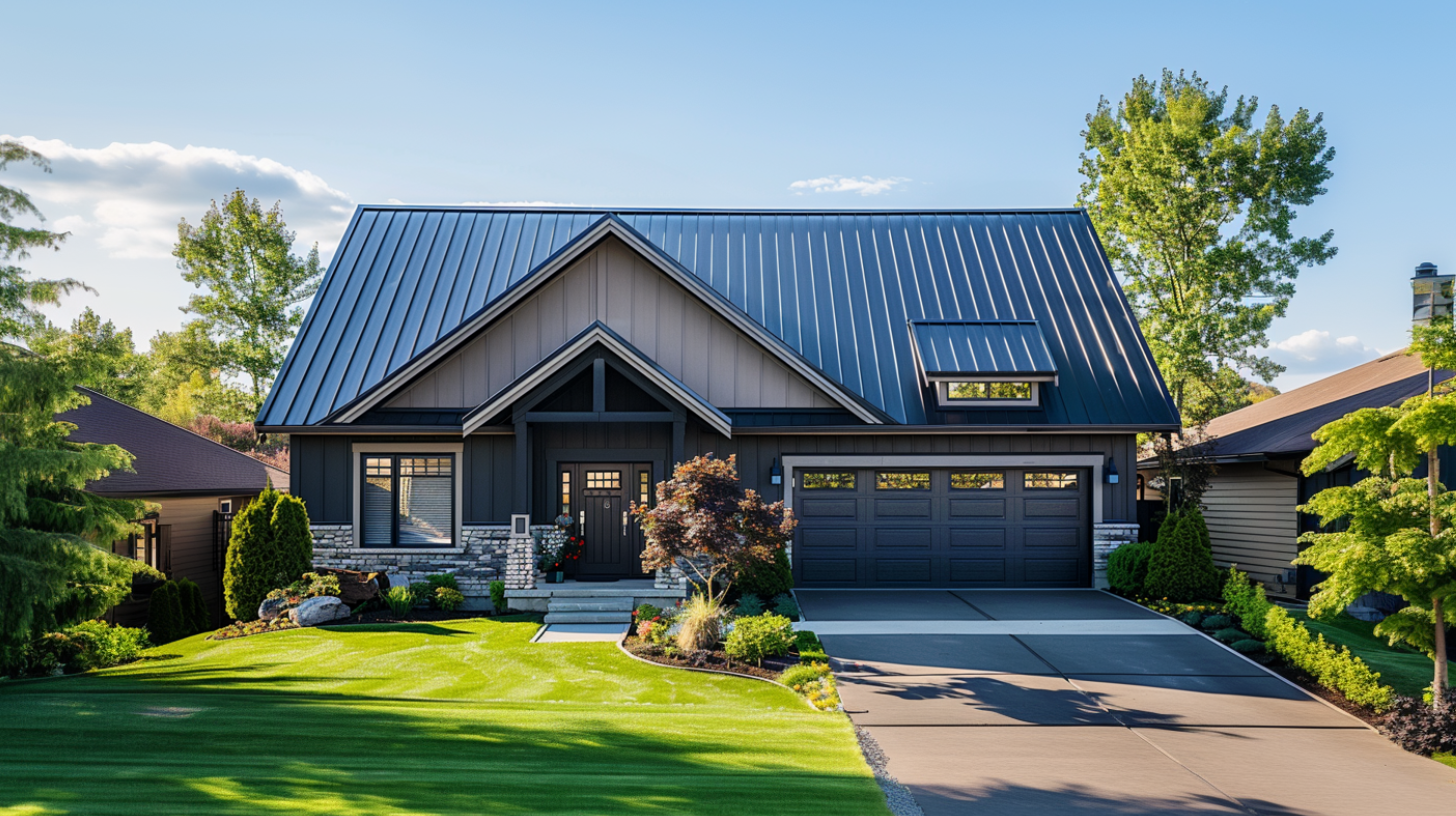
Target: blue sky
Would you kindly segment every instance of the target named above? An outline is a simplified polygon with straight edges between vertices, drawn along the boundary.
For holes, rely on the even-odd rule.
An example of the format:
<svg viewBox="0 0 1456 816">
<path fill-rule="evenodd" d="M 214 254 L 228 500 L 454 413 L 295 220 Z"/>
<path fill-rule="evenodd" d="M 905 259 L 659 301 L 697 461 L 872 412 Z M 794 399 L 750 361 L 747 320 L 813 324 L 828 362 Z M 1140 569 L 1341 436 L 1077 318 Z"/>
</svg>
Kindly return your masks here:
<svg viewBox="0 0 1456 816">
<path fill-rule="evenodd" d="M 195 222 L 209 201 L 239 186 L 282 207 L 290 225 L 329 256 L 353 204 L 393 200 L 420 203 L 544 201 L 579 205 L 850 208 L 1053 207 L 1074 202 L 1083 118 L 1101 95 L 1118 98 L 1135 75 L 1182 68 L 1283 109 L 1322 112 L 1337 154 L 1327 196 L 1302 212 L 1296 227 L 1309 234 L 1333 228 L 1340 253 L 1329 265 L 1305 271 L 1288 315 L 1273 326 L 1274 356 L 1291 367 L 1277 384 L 1292 387 L 1405 344 L 1409 271 L 1426 259 L 1456 272 L 1453 130 L 1456 65 L 1440 49 L 1456 23 L 1454 4 L 1227 3 L 1211 4 L 612 3 L 244 4 L 34 4 L 8 10 L 4 46 L 12 68 L 0 112 L 0 134 L 26 138 L 56 158 L 52 175 L 13 166 L 4 182 L 31 191 L 52 223 L 74 231 L 64 250 L 26 262 L 36 273 L 74 275 L 96 287 L 97 295 L 75 295 L 55 316 L 65 320 L 86 305 L 135 330 L 139 341 L 179 325 L 189 291 L 168 254 L 178 218 Z"/>
</svg>

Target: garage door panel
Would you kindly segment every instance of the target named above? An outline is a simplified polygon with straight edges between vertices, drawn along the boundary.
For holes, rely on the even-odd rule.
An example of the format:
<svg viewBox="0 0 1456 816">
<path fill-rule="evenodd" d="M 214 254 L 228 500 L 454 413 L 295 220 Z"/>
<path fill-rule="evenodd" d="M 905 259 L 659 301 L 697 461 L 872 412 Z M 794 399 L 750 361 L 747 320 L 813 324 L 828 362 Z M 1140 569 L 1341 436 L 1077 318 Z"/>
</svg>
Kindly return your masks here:
<svg viewBox="0 0 1456 816">
<path fill-rule="evenodd" d="M 857 567 L 858 561 L 852 558 L 840 559 L 806 558 L 802 564 L 803 582 L 808 583 L 858 583 Z"/>
<path fill-rule="evenodd" d="M 930 583 L 932 578 L 932 568 L 930 559 L 875 559 L 874 578 L 877 583 Z"/>
<path fill-rule="evenodd" d="M 949 561 L 950 581 L 958 582 L 1002 583 L 1008 579 L 1005 559 L 953 559 Z"/>
<path fill-rule="evenodd" d="M 794 561 L 801 586 L 904 586 L 943 587 L 1086 586 L 1091 574 L 1090 482 L 1085 471 L 1045 471 L 1034 468 L 996 470 L 995 479 L 984 484 L 962 478 L 958 488 L 953 475 L 965 476 L 974 469 L 952 467 L 904 471 L 898 481 L 879 478 L 892 469 L 885 468 L 843 468 L 837 487 L 796 492 L 794 509 L 801 522 L 794 536 Z M 928 490 L 923 474 L 930 472 Z"/>
<path fill-rule="evenodd" d="M 950 507 L 950 516 L 954 518 L 985 518 L 1004 519 L 1006 515 L 1006 499 L 951 499 L 949 503 Z"/>
<path fill-rule="evenodd" d="M 890 499 L 876 499 L 873 503 L 873 510 L 876 520 L 887 518 L 918 518 L 929 519 L 931 515 L 931 503 L 930 499 L 914 500 Z"/>
<path fill-rule="evenodd" d="M 904 528 L 896 526 L 871 527 L 871 543 L 874 547 L 891 549 L 910 548 L 920 548 L 928 550 L 932 547 L 933 531 L 928 528 Z"/>
<path fill-rule="evenodd" d="M 1079 581 L 1079 559 L 1074 558 L 1056 559 L 1028 558 L 1023 561 L 1023 578 L 1028 583 L 1044 583 L 1071 584 Z"/>
<path fill-rule="evenodd" d="M 1027 518 L 1077 518 L 1080 514 L 1080 503 L 1077 497 L 1068 497 L 1053 499 L 1025 499 L 1023 505 L 1023 515 Z"/>
<path fill-rule="evenodd" d="M 970 548 L 993 549 L 1004 549 L 1007 544 L 1007 531 L 1003 528 L 968 529 L 962 528 L 952 528 L 950 532 L 949 541 L 951 549 Z"/>
</svg>

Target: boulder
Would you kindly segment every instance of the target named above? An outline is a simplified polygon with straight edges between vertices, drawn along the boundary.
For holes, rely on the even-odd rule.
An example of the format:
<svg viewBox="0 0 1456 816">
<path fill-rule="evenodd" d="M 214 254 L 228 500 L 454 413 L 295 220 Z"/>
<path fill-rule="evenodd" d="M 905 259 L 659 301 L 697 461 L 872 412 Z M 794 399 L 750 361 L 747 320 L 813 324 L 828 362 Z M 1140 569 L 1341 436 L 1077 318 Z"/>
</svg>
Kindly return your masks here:
<svg viewBox="0 0 1456 816">
<path fill-rule="evenodd" d="M 274 619 L 284 612 L 287 606 L 288 602 L 286 598 L 273 598 L 269 599 L 265 598 L 260 605 L 258 609 L 258 618 L 263 621 L 270 621 Z"/>
<path fill-rule="evenodd" d="M 351 611 L 338 597 L 330 596 L 321 596 L 304 600 L 300 605 L 289 612 L 294 622 L 300 626 L 315 626 L 348 617 Z"/>
<path fill-rule="evenodd" d="M 327 574 L 337 576 L 340 587 L 340 598 L 351 607 L 373 599 L 388 587 L 381 587 L 380 582 L 381 575 L 377 573 L 331 568 L 320 568 L 315 571 L 321 575 Z"/>
</svg>

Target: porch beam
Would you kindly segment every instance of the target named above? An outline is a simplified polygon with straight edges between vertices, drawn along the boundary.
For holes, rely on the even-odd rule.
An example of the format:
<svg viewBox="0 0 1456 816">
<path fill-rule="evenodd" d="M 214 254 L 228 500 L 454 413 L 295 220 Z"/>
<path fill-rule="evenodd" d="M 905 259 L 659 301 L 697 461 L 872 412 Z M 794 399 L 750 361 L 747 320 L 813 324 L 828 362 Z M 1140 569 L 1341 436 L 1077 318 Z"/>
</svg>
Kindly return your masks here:
<svg viewBox="0 0 1456 816">
<path fill-rule="evenodd" d="M 559 423 L 574 422 L 672 422 L 675 418 L 674 413 L 669 411 L 657 412 L 629 412 L 592 411 L 588 412 L 526 412 L 521 419 L 527 422 L 555 422 Z"/>
<path fill-rule="evenodd" d="M 685 435 L 685 421 L 679 417 L 673 421 L 672 442 L 672 462 L 669 463 L 669 472 L 684 461 Z"/>
<path fill-rule="evenodd" d="M 602 413 L 606 411 L 606 392 L 605 373 L 606 363 L 603 358 L 597 357 L 593 362 L 593 402 L 592 411 Z"/>
<path fill-rule="evenodd" d="M 515 474 L 513 494 L 513 514 L 530 514 L 530 452 L 528 440 L 528 426 L 526 421 L 517 421 L 514 426 L 515 430 L 515 457 L 514 468 Z"/>
</svg>

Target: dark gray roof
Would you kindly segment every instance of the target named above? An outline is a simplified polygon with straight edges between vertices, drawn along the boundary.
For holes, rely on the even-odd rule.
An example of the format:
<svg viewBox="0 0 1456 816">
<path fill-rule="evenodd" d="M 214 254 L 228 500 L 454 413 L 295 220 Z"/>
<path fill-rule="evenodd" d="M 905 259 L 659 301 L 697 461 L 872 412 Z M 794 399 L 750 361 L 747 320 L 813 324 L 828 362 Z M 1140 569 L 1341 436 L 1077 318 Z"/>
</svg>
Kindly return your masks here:
<svg viewBox="0 0 1456 816">
<path fill-rule="evenodd" d="M 1057 368 L 1045 339 L 1035 320 L 1018 321 L 916 321 L 911 323 L 912 338 L 922 373 L 927 378 L 963 375 L 1056 375 Z"/>
<path fill-rule="evenodd" d="M 453 332 L 528 277 L 603 219 L 614 219 L 660 252 L 662 261 L 696 277 L 829 378 L 894 422 L 913 424 L 1178 427 L 1177 414 L 1085 213 L 1080 210 L 956 212 L 695 211 L 366 206 L 358 208 L 260 416 L 263 427 L 288 427 L 321 424 L 429 348 L 452 340 Z M 1046 389 L 1041 409 L 940 412 L 916 373 L 909 322 L 930 320 L 1036 320 L 1060 375 L 1060 386 Z"/>
<path fill-rule="evenodd" d="M 89 490 L 102 495 L 140 496 L 181 493 L 231 495 L 255 493 L 263 489 L 269 479 L 281 490 L 288 490 L 288 474 L 204 437 L 86 388 L 77 388 L 90 399 L 90 404 L 59 414 L 56 419 L 77 425 L 69 437 L 70 441 L 115 444 L 134 455 L 134 473 L 116 472 L 87 486 Z"/>
</svg>

